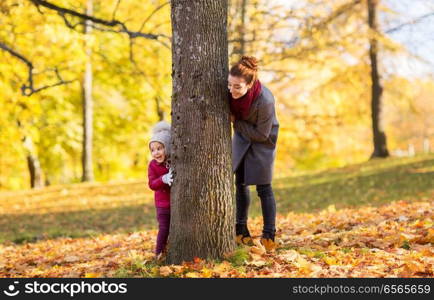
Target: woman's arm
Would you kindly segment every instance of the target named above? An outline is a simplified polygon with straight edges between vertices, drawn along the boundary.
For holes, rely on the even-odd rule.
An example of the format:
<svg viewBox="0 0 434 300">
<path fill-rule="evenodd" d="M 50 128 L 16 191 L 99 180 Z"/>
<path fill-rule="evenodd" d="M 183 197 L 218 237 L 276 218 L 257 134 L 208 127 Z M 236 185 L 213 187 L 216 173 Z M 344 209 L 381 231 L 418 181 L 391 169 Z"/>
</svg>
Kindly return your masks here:
<svg viewBox="0 0 434 300">
<path fill-rule="evenodd" d="M 242 134 L 253 142 L 262 142 L 266 141 L 269 137 L 271 131 L 273 119 L 274 111 L 274 103 L 270 101 L 263 104 L 258 108 L 258 120 L 256 124 L 252 124 L 246 121 L 242 120 L 236 120 L 234 123 L 234 129 Z"/>
</svg>

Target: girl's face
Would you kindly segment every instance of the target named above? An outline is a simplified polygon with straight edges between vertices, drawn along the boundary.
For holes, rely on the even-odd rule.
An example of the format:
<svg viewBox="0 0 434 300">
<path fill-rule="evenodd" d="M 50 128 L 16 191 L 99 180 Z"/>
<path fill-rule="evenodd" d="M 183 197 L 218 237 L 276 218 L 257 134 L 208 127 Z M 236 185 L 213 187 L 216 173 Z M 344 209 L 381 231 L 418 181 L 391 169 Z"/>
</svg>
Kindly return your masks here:
<svg viewBox="0 0 434 300">
<path fill-rule="evenodd" d="M 165 149 L 164 145 L 158 142 L 151 142 L 150 145 L 151 154 L 153 159 L 154 159 L 159 163 L 161 163 L 165 161 L 166 156 Z"/>
<path fill-rule="evenodd" d="M 245 79 L 241 77 L 237 77 L 230 75 L 228 77 L 228 87 L 229 91 L 234 99 L 236 99 L 240 98 L 246 94 L 253 84 L 254 83 L 248 84 L 246 83 Z"/>
</svg>

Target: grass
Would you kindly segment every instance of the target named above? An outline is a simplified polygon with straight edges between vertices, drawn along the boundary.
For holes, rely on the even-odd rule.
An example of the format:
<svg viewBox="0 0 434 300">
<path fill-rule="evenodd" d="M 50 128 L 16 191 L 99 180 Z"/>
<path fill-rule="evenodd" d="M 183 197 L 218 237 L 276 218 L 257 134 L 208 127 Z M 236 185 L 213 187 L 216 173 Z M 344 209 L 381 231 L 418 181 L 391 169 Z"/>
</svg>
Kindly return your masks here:
<svg viewBox="0 0 434 300">
<path fill-rule="evenodd" d="M 95 235 L 101 233 L 112 233 L 131 232 L 153 228 L 155 227 L 155 214 L 154 209 L 149 203 L 143 205 L 120 207 L 112 209 L 98 209 L 69 212 L 59 212 L 39 214 L 29 214 L 17 215 L 19 214 L 2 215 L 0 221 L 1 232 L 0 233 L 0 242 L 11 241 L 17 243 L 32 242 L 43 239 L 48 239 L 60 237 L 83 237 Z"/>
<path fill-rule="evenodd" d="M 142 259 L 138 258 L 129 264 L 127 266 L 123 266 L 116 270 L 116 272 L 113 277 L 118 278 L 129 278 L 133 277 L 146 278 L 153 278 L 159 276 L 158 271 L 160 265 L 153 261 L 145 261 Z"/>
<path fill-rule="evenodd" d="M 130 181 L 121 183 L 90 183 L 51 187 L 33 191 L 0 192 L 0 243 L 21 243 L 60 237 L 79 237 L 92 236 L 101 233 L 109 233 L 132 232 L 156 227 L 155 212 L 151 193 L 145 181 Z M 434 197 L 434 154 L 409 158 L 392 158 L 381 160 L 373 160 L 365 163 L 332 170 L 302 174 L 275 180 L 273 184 L 275 193 L 278 213 L 284 214 L 290 211 L 301 212 L 314 212 L 335 204 L 336 208 L 366 205 L 380 205 L 396 200 L 419 200 Z M 252 202 L 250 212 L 251 217 L 261 215 L 260 202 L 252 188 Z M 234 257 L 234 265 L 239 263 Z"/>
<path fill-rule="evenodd" d="M 245 263 L 249 258 L 249 252 L 247 248 L 242 246 L 238 246 L 234 252 L 229 256 L 225 259 L 229 262 L 235 267 L 239 267 L 244 265 Z"/>
<path fill-rule="evenodd" d="M 392 158 L 381 160 L 374 160 L 361 164 L 319 172 L 293 176 L 276 180 L 273 183 L 277 206 L 277 212 L 283 214 L 288 211 L 301 212 L 310 212 L 319 211 L 333 204 L 336 208 L 353 207 L 367 205 L 377 206 L 399 200 L 410 200 L 434 197 L 434 154 L 408 158 Z M 253 187 L 251 187 L 252 200 L 251 209 L 251 216 L 261 215 L 260 202 Z"/>
</svg>

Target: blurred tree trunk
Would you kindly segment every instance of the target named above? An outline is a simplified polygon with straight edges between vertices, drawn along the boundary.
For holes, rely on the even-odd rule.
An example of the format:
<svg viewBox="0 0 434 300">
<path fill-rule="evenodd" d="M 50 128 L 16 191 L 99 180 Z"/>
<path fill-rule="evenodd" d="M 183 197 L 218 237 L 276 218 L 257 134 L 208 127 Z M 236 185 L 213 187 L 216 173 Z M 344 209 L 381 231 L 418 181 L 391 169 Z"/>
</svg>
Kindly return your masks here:
<svg viewBox="0 0 434 300">
<path fill-rule="evenodd" d="M 227 0 L 218 1 L 210 0 L 192 1 L 172 0 L 171 5 L 172 35 L 173 36 L 172 51 L 173 67 L 172 71 L 173 83 L 172 110 L 172 164 L 175 175 L 171 193 L 171 221 L 167 262 L 177 264 L 183 261 L 191 261 L 194 257 L 207 258 L 221 258 L 224 254 L 234 250 L 234 234 L 233 176 L 231 165 L 231 133 L 227 95 L 228 54 L 227 33 Z"/>
<path fill-rule="evenodd" d="M 372 120 L 373 138 L 374 150 L 370 158 L 384 157 L 388 157 L 389 153 L 387 148 L 386 135 L 383 128 L 382 111 L 382 95 L 383 89 L 380 82 L 380 76 L 378 70 L 377 56 L 378 52 L 378 44 L 376 34 L 378 31 L 376 14 L 377 10 L 378 0 L 367 0 L 368 12 L 368 20 L 370 32 L 370 41 L 369 54 L 371 66 L 371 79 L 372 83 L 371 90 L 371 112 Z"/>
<path fill-rule="evenodd" d="M 156 96 L 155 99 L 156 106 L 156 110 L 158 117 L 159 121 L 165 120 L 164 119 L 164 111 L 161 107 L 160 100 L 161 102 L 161 98 L 158 96 Z"/>
<path fill-rule="evenodd" d="M 27 164 L 29 172 L 30 178 L 30 184 L 31 188 L 40 188 L 44 186 L 43 181 L 43 174 L 42 170 L 35 146 L 32 138 L 26 133 L 21 121 L 17 120 L 16 122 L 19 129 L 22 133 L 22 139 L 23 147 L 25 151 Z"/>
<path fill-rule="evenodd" d="M 240 54 L 241 56 L 245 55 L 245 47 L 246 23 L 246 18 L 247 0 L 242 0 L 241 3 L 241 31 L 240 36 L 241 34 L 240 41 Z"/>
<path fill-rule="evenodd" d="M 246 14 L 248 2 L 248 0 L 241 0 L 239 9 L 241 12 L 240 24 L 237 31 L 239 40 L 238 39 L 239 44 L 239 48 L 237 47 L 234 48 L 234 54 L 235 54 L 239 55 L 240 59 L 246 52 L 246 31 L 247 33 L 246 26 Z"/>
<path fill-rule="evenodd" d="M 93 82 L 92 63 L 91 59 L 92 53 L 91 45 L 87 42 L 85 42 L 85 49 L 87 57 L 83 79 L 82 87 L 83 107 L 83 138 L 82 161 L 82 168 L 83 172 L 82 177 L 82 181 L 93 181 L 94 177 L 92 156 L 93 146 L 93 110 L 92 87 Z M 93 0 L 87 0 L 86 5 L 86 15 L 93 15 Z M 91 33 L 91 21 L 87 20 L 84 27 L 84 34 L 87 35 Z"/>
<path fill-rule="evenodd" d="M 39 160 L 34 148 L 34 144 L 32 138 L 26 135 L 23 139 L 23 143 L 26 154 L 27 163 L 29 171 L 30 177 L 30 182 L 31 188 L 39 188 L 43 187 L 42 171 Z"/>
</svg>

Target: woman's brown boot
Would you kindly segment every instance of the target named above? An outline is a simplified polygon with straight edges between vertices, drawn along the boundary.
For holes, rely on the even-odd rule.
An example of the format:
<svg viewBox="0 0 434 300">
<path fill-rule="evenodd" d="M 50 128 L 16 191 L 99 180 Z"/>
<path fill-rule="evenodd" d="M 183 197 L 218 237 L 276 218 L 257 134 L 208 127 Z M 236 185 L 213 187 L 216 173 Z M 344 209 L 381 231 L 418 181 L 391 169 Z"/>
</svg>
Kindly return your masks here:
<svg viewBox="0 0 434 300">
<path fill-rule="evenodd" d="M 242 244 L 244 245 L 253 246 L 253 242 L 246 224 L 236 224 L 236 240 L 237 244 L 241 245 Z"/>
<path fill-rule="evenodd" d="M 263 233 L 261 240 L 261 244 L 263 245 L 267 252 L 271 252 L 275 250 L 277 245 L 277 244 L 275 241 L 275 235 L 270 233 Z"/>
</svg>

